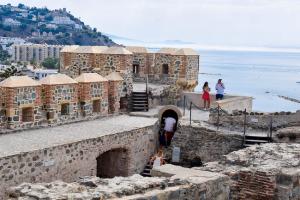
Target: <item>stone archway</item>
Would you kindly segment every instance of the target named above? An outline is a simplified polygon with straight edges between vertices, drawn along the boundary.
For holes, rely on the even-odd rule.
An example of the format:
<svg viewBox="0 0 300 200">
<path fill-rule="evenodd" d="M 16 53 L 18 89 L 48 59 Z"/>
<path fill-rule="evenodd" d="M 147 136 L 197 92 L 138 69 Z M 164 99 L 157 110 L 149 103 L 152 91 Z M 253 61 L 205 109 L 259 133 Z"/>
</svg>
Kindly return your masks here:
<svg viewBox="0 0 300 200">
<path fill-rule="evenodd" d="M 96 158 L 97 162 L 97 176 L 103 178 L 112 178 L 116 176 L 120 176 L 124 177 L 128 176 L 129 166 L 129 153 L 127 149 L 123 148 L 115 148 L 117 149 L 112 149 L 103 153 Z"/>
<path fill-rule="evenodd" d="M 181 111 L 178 108 L 178 107 L 171 105 L 167 105 L 169 106 L 166 106 L 161 109 L 160 108 L 159 115 L 160 126 L 159 139 L 161 146 L 162 144 L 169 145 L 177 129 L 179 119 L 182 117 Z M 174 131 L 171 135 L 170 132 L 168 136 L 163 135 L 165 134 L 164 132 L 165 120 L 167 117 L 171 117 L 175 119 L 176 121 Z M 165 138 L 166 137 L 168 138 Z"/>
<path fill-rule="evenodd" d="M 178 121 L 182 116 L 182 114 L 178 107 L 177 107 L 173 105 L 169 105 L 165 106 L 159 110 L 159 114 L 158 115 L 160 122 L 161 123 L 164 117 L 171 116 L 175 118 L 177 122 L 178 122 Z"/>
</svg>

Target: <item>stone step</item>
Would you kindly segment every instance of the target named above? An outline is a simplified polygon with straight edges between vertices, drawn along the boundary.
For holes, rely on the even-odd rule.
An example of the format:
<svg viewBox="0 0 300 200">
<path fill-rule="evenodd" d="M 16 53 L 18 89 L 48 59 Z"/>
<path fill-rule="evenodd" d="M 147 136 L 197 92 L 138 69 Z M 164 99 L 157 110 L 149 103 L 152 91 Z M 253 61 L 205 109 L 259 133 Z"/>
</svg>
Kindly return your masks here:
<svg viewBox="0 0 300 200">
<path fill-rule="evenodd" d="M 152 169 L 152 165 L 151 164 L 147 164 L 145 167 L 145 169 Z"/>
<path fill-rule="evenodd" d="M 146 97 L 132 97 L 132 100 L 148 100 L 148 98 Z"/>
<path fill-rule="evenodd" d="M 144 171 L 141 175 L 145 177 L 152 177 L 150 173 L 145 173 Z"/>
<path fill-rule="evenodd" d="M 150 173 L 151 169 L 147 169 L 145 168 L 143 172 L 144 173 Z"/>
<path fill-rule="evenodd" d="M 142 96 L 145 97 L 143 96 L 147 97 L 147 94 L 145 93 L 133 93 L 132 96 Z"/>
<path fill-rule="evenodd" d="M 134 101 L 132 101 L 131 104 L 134 105 L 144 105 L 142 104 L 148 105 L 148 102 L 144 101 L 145 102 L 137 102 L 137 103 Z"/>
<path fill-rule="evenodd" d="M 144 91 L 133 91 L 132 94 L 148 94 Z"/>
<path fill-rule="evenodd" d="M 145 99 L 146 100 L 136 100 L 132 102 L 134 103 L 147 103 L 149 102 Z"/>
<path fill-rule="evenodd" d="M 245 142 L 246 143 L 254 144 L 255 143 L 259 144 L 262 143 L 268 143 L 268 140 L 250 140 L 246 139 Z"/>
<path fill-rule="evenodd" d="M 259 136 L 251 135 L 253 136 L 247 135 L 245 137 L 246 140 L 264 140 L 268 141 L 269 139 L 269 137 L 267 136 Z"/>
<path fill-rule="evenodd" d="M 133 108 L 133 110 L 132 108 L 133 112 L 137 112 L 142 111 L 147 112 L 148 110 L 148 108 Z"/>
<path fill-rule="evenodd" d="M 148 106 L 148 104 L 133 104 L 132 107 L 139 108 L 149 107 Z"/>
</svg>

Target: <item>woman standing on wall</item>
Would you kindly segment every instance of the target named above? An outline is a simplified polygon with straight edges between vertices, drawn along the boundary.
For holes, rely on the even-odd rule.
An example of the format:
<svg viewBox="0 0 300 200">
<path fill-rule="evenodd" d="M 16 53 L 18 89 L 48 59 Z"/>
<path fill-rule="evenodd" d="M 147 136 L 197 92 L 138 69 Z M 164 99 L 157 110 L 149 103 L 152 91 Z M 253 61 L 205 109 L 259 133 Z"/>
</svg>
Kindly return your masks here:
<svg viewBox="0 0 300 200">
<path fill-rule="evenodd" d="M 208 82 L 205 82 L 202 89 L 203 89 L 202 99 L 203 99 L 204 104 L 204 108 L 205 110 L 210 108 L 210 93 L 209 95 L 210 89 L 208 85 Z"/>
</svg>

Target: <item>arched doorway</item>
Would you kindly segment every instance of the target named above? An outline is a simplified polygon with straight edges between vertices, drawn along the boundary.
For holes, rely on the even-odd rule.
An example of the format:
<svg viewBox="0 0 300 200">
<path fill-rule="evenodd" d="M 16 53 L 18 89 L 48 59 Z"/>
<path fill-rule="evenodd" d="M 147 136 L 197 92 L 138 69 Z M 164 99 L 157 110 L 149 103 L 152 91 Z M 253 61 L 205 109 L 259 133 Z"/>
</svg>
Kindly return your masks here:
<svg viewBox="0 0 300 200">
<path fill-rule="evenodd" d="M 174 130 L 174 134 L 176 132 L 178 124 L 178 120 L 182 117 L 181 111 L 178 108 L 178 107 L 171 105 L 163 107 L 159 112 L 160 128 L 159 136 L 160 138 L 161 143 L 162 141 L 164 136 L 161 136 L 164 134 L 165 120 L 167 117 L 171 117 L 175 119 L 176 121 Z M 167 141 L 169 141 L 172 140 L 173 134 L 170 139 L 169 137 L 170 140 Z"/>
<path fill-rule="evenodd" d="M 124 177 L 128 176 L 128 171 L 129 159 L 128 150 L 124 148 L 116 148 L 118 149 L 113 149 L 105 152 L 98 156 L 97 159 L 97 176 L 103 178 L 112 178 L 116 176 L 120 176 Z"/>
</svg>

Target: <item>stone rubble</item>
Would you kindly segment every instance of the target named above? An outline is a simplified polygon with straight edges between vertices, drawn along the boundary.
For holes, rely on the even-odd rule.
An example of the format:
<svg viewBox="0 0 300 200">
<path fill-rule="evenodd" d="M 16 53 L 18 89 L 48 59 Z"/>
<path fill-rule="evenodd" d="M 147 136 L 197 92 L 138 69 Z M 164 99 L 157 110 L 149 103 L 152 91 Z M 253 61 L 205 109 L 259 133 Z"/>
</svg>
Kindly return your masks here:
<svg viewBox="0 0 300 200">
<path fill-rule="evenodd" d="M 255 167 L 260 169 L 271 168 L 283 168 L 300 167 L 300 144 L 284 144 L 286 143 L 278 144 L 274 144 L 271 143 L 263 145 L 257 145 L 241 150 L 233 152 L 225 156 L 225 160 L 226 164 L 235 165 L 239 165 L 245 167 Z"/>
<path fill-rule="evenodd" d="M 204 167 L 196 168 L 195 169 L 222 173 L 229 176 L 231 180 L 230 183 L 231 200 L 265 199 L 288 200 L 296 200 L 300 199 L 300 144 L 276 143 L 268 143 L 270 144 L 256 145 L 237 151 L 231 153 L 225 156 L 222 161 L 206 163 Z"/>
<path fill-rule="evenodd" d="M 167 178 L 159 177 L 143 177 L 136 174 L 129 177 L 117 177 L 110 179 L 103 179 L 96 177 L 83 177 L 76 182 L 72 183 L 66 183 L 61 181 L 57 181 L 50 183 L 33 184 L 31 183 L 24 183 L 16 187 L 14 187 L 9 190 L 10 200 L 19 199 L 17 200 L 50 199 L 65 199 L 88 200 L 93 200 L 97 199 L 99 200 L 119 197 L 142 193 L 146 192 L 147 190 L 164 188 L 173 186 L 187 184 L 184 180 L 180 181 L 176 180 L 171 180 Z"/>
</svg>

